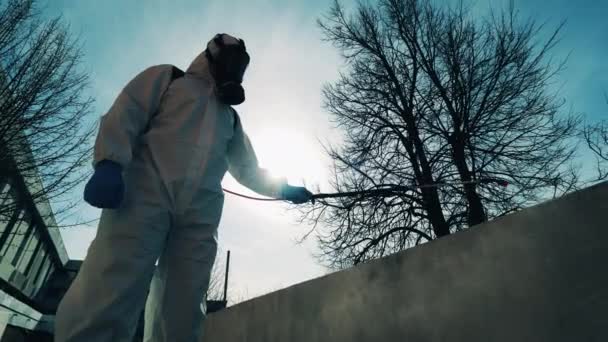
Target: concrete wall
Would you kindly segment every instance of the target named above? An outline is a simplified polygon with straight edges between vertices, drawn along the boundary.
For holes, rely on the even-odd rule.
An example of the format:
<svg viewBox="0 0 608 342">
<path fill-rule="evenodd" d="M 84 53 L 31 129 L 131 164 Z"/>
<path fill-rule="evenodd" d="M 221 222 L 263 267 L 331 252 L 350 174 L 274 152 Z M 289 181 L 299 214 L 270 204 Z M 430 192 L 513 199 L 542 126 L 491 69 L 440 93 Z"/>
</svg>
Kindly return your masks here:
<svg viewBox="0 0 608 342">
<path fill-rule="evenodd" d="M 237 342 L 388 341 L 608 341 L 608 182 L 471 229 L 358 267 L 304 283 L 246 302 L 210 316 L 206 322 L 206 342 Z"/>
</svg>

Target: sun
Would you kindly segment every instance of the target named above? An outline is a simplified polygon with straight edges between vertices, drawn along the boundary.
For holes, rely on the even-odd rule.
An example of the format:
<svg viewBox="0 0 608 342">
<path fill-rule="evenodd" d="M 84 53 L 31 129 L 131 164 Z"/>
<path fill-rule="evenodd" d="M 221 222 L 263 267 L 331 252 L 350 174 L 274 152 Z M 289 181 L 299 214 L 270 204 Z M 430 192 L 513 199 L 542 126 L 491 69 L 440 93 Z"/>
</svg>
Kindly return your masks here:
<svg viewBox="0 0 608 342">
<path fill-rule="evenodd" d="M 256 132 L 256 135 L 251 137 L 252 143 L 259 161 L 261 167 L 266 168 L 274 177 L 285 177 L 291 185 L 298 185 L 315 186 L 323 182 L 326 176 L 326 167 L 323 162 L 324 152 L 317 142 L 315 137 L 306 136 L 296 129 L 289 129 L 274 127 L 267 127 L 262 131 Z"/>
</svg>

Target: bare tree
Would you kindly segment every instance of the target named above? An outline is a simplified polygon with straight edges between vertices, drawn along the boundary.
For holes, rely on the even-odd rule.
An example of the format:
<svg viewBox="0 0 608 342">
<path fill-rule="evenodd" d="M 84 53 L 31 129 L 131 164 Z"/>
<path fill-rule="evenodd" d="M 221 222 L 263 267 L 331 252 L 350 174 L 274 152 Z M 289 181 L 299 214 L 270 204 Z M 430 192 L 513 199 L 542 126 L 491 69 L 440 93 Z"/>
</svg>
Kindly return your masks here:
<svg viewBox="0 0 608 342">
<path fill-rule="evenodd" d="M 326 148 L 335 163 L 333 187 L 338 192 L 354 192 L 355 196 L 322 201 L 304 210 L 303 219 L 324 224 L 328 229 L 318 233 L 325 263 L 339 268 L 385 255 L 486 221 L 571 190 L 577 185 L 578 175 L 569 166 L 569 160 L 577 148 L 568 141 L 574 138 L 580 118 L 561 111 L 562 103 L 550 89 L 550 83 L 563 65 L 550 59 L 550 52 L 557 42 L 561 26 L 556 28 L 545 41 L 540 37 L 543 27 L 530 20 L 522 22 L 513 8 L 489 15 L 486 19 L 474 18 L 462 3 L 455 7 L 443 7 L 426 0 L 379 0 L 374 7 L 361 3 L 350 17 L 337 0 L 319 24 L 327 39 L 342 52 L 347 68 L 337 82 L 324 88 L 325 108 L 346 135 L 342 144 Z M 509 188 L 497 186 L 509 182 Z"/>
<path fill-rule="evenodd" d="M 224 295 L 224 288 L 226 265 L 226 259 L 221 249 L 218 249 L 217 256 L 214 263 L 211 274 L 209 286 L 207 292 L 207 298 L 210 300 L 222 300 Z"/>
<path fill-rule="evenodd" d="M 90 160 L 91 146 L 89 138 L 93 136 L 95 126 L 85 124 L 93 100 L 85 94 L 89 79 L 81 66 L 82 53 L 77 40 L 70 35 L 67 25 L 59 18 L 45 19 L 39 11 L 34 0 L 9 0 L 0 4 L 0 177 L 4 181 L 9 178 L 15 187 L 27 187 L 34 204 L 46 208 L 40 211 L 42 215 L 51 215 L 49 199 L 56 203 L 55 214 L 61 214 L 72 208 L 74 202 L 67 196 L 87 175 L 81 168 Z M 23 201 L 6 201 L 3 197 L 0 216 L 6 217 L 15 211 L 15 205 L 23 205 Z M 7 192 L 2 197 L 16 196 Z"/>
<path fill-rule="evenodd" d="M 583 130 L 583 137 L 588 147 L 593 153 L 595 157 L 597 173 L 597 177 L 591 182 L 595 182 L 608 179 L 608 121 L 604 120 L 596 123 L 586 125 Z M 605 94 L 606 103 L 608 104 L 608 94 Z"/>
</svg>

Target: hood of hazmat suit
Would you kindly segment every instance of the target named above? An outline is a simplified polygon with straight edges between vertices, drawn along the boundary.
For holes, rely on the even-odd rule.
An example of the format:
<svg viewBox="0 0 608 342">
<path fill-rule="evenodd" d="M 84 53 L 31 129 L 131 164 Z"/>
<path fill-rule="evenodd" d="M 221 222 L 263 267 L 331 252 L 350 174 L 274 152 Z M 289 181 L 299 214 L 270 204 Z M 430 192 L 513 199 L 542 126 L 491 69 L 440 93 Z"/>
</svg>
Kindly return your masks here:
<svg viewBox="0 0 608 342">
<path fill-rule="evenodd" d="M 153 66 L 140 73 L 124 87 L 107 113 L 102 117 L 94 151 L 95 163 L 104 160 L 114 161 L 122 166 L 125 189 L 124 201 L 118 209 L 103 209 L 96 236 L 76 278 L 59 306 L 56 322 L 56 340 L 60 342 L 73 341 L 130 341 L 141 310 L 146 301 L 146 324 L 145 341 L 194 341 L 199 334 L 203 315 L 200 305 L 207 288 L 217 246 L 217 232 L 223 205 L 222 179 L 227 171 L 240 183 L 258 193 L 277 198 L 286 180 L 272 178 L 260 167 L 250 141 L 236 112 L 229 104 L 242 102 L 244 94 L 239 87 L 248 61 L 242 41 L 222 34 L 209 43 L 208 48 L 195 58 L 183 77 L 173 78 L 176 68 L 170 65 Z"/>
</svg>

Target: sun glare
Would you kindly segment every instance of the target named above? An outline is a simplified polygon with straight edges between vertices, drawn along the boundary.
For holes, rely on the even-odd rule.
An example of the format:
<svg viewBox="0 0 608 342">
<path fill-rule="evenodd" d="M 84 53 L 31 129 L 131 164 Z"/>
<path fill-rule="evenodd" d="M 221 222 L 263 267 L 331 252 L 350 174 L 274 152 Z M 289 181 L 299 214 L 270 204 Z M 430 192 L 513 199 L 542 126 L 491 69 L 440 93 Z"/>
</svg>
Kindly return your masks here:
<svg viewBox="0 0 608 342">
<path fill-rule="evenodd" d="M 314 137 L 305 136 L 295 129 L 287 129 L 283 128 L 269 127 L 252 138 L 254 147 L 261 166 L 269 171 L 273 176 L 280 177 L 286 177 L 290 184 L 295 185 L 300 185 L 315 186 L 323 182 L 325 175 L 325 166 L 323 162 L 323 150 L 317 143 Z"/>
</svg>

